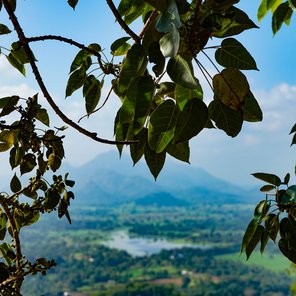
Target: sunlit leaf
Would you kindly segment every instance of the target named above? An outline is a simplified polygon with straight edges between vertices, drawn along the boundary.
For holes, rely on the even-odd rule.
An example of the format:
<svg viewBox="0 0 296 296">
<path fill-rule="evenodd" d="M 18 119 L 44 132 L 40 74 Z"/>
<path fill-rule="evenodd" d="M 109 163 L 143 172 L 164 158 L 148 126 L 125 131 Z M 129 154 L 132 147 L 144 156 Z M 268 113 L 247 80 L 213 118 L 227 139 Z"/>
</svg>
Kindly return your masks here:
<svg viewBox="0 0 296 296">
<path fill-rule="evenodd" d="M 243 104 L 246 96 L 249 92 L 250 88 L 247 80 L 244 74 L 241 73 L 238 69 L 234 68 L 225 68 L 221 73 L 217 74 L 213 77 L 213 88 L 216 99 L 217 97 L 225 105 L 234 110 L 241 110 Z"/>
<path fill-rule="evenodd" d="M 203 99 L 203 92 L 201 87 L 198 81 L 197 80 L 198 86 L 198 87 L 194 89 L 192 89 L 186 88 L 180 85 L 179 84 L 175 85 L 174 93 L 172 97 L 175 98 L 176 101 L 181 111 L 187 103 L 189 101 L 194 98 Z"/>
<path fill-rule="evenodd" d="M 112 43 L 110 48 L 111 50 L 111 54 L 115 56 L 118 56 L 126 54 L 129 49 L 130 49 L 131 45 L 126 42 L 132 37 L 123 37 L 116 40 Z"/>
<path fill-rule="evenodd" d="M 51 153 L 48 158 L 48 164 L 50 168 L 53 172 L 57 171 L 57 170 L 61 165 L 61 158 L 57 155 L 55 153 Z"/>
<path fill-rule="evenodd" d="M 13 146 L 15 139 L 15 135 L 14 131 L 6 130 L 5 130 L 0 133 L 0 152 L 6 151 L 7 150 Z"/>
</svg>

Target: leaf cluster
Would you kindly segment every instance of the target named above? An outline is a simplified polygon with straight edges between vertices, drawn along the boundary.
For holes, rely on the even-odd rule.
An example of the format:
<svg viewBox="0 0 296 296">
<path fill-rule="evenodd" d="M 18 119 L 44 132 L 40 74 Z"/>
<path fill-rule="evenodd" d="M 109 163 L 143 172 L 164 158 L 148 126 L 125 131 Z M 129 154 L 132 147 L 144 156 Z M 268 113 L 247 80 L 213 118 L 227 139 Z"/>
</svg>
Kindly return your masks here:
<svg viewBox="0 0 296 296">
<path fill-rule="evenodd" d="M 295 239 L 296 231 L 296 185 L 289 186 L 290 174 L 287 174 L 282 181 L 277 175 L 265 173 L 254 173 L 253 176 L 267 183 L 259 189 L 262 192 L 266 192 L 266 199 L 259 202 L 255 208 L 253 218 L 248 225 L 243 238 L 241 248 L 241 252 L 245 252 L 248 259 L 258 244 L 260 244 L 260 252 L 263 253 L 270 238 L 273 242 L 277 242 L 279 248 L 283 254 L 285 256 L 294 263 L 296 263 L 296 243 Z"/>
</svg>

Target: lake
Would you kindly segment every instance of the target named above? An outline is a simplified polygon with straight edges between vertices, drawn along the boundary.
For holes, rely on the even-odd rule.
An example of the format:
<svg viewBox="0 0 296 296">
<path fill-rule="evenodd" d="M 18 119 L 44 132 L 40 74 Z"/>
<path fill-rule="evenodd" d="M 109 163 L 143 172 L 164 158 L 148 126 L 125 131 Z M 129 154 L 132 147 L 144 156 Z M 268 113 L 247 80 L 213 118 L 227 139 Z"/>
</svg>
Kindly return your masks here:
<svg viewBox="0 0 296 296">
<path fill-rule="evenodd" d="M 179 243 L 166 240 L 167 239 L 135 237 L 130 237 L 127 231 L 119 230 L 120 231 L 115 231 L 110 234 L 110 239 L 103 244 L 108 246 L 108 247 L 120 250 L 124 250 L 133 256 L 145 256 L 159 253 L 161 250 L 166 249 L 164 250 L 176 249 L 185 247 L 200 248 L 204 249 L 209 247 L 208 245 L 202 244 Z"/>
</svg>

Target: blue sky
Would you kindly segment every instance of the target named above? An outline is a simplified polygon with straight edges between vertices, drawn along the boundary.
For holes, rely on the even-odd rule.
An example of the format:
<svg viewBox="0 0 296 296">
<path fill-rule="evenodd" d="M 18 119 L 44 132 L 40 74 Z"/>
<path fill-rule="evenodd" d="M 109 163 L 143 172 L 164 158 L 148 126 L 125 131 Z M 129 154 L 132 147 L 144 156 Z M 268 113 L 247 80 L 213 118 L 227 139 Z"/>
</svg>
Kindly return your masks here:
<svg viewBox="0 0 296 296">
<path fill-rule="evenodd" d="M 205 169 L 214 175 L 241 185 L 253 184 L 254 180 L 249 174 L 259 171 L 264 171 L 283 175 L 287 172 L 293 172 L 295 163 L 295 148 L 290 148 L 291 138 L 288 134 L 296 119 L 295 113 L 296 107 L 296 61 L 294 52 L 296 47 L 295 18 L 289 27 L 284 27 L 274 38 L 271 29 L 271 20 L 270 15 L 258 24 L 256 17 L 257 7 L 260 1 L 252 1 L 242 0 L 239 7 L 247 11 L 250 17 L 261 28 L 248 31 L 237 37 L 251 53 L 257 61 L 257 65 L 260 71 L 251 71 L 245 72 L 249 80 L 251 87 L 261 106 L 264 114 L 264 119 L 262 123 L 245 124 L 240 135 L 234 139 L 227 137 L 221 130 L 205 130 L 191 142 L 191 164 Z M 47 34 L 63 35 L 85 44 L 97 42 L 109 52 L 110 41 L 126 35 L 115 22 L 104 1 L 92 0 L 85 1 L 80 0 L 75 12 L 67 5 L 66 0 L 61 1 L 19 0 L 17 14 L 27 36 L 35 36 Z M 69 66 L 77 51 L 74 47 L 51 41 L 33 44 L 39 66 L 49 90 L 63 111 L 75 120 L 81 117 L 84 104 L 82 98 L 79 93 L 65 100 L 64 96 Z M 98 154 L 116 148 L 109 146 L 95 143 L 68 129 L 66 135 L 65 145 L 66 149 L 66 161 L 74 165 L 79 165 L 91 160 Z M 40 91 L 31 74 L 27 67 L 27 78 L 24 78 L 12 69 L 2 56 L 0 60 L 0 97 L 19 92 L 24 96 L 30 96 Z M 113 132 L 113 118 L 119 103 L 117 97 L 111 97 L 109 103 L 105 109 L 89 120 L 83 120 L 82 125 L 97 132 L 101 137 L 112 138 Z M 64 124 L 52 113 L 52 122 L 55 126 Z M 9 46 L 10 39 L 8 43 L 5 37 L 0 37 L 0 46 Z M 204 84 L 206 101 L 213 96 Z M 7 17 L 1 12 L 1 22 L 7 24 Z M 5 174 L 2 155 L 0 176 Z M 215 69 L 209 69 L 213 74 Z"/>
</svg>

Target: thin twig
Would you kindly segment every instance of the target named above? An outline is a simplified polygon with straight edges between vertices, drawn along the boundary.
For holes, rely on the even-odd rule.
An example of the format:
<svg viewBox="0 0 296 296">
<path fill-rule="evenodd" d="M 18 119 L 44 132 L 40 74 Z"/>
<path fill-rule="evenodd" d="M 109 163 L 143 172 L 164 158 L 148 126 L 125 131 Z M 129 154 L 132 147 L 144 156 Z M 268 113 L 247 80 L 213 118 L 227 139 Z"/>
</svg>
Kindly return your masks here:
<svg viewBox="0 0 296 296">
<path fill-rule="evenodd" d="M 45 35 L 41 36 L 26 38 L 27 43 L 35 42 L 39 41 L 52 40 L 56 40 L 62 42 L 67 43 L 76 47 L 84 50 L 92 54 L 98 58 L 98 62 L 103 72 L 104 72 L 105 68 L 105 67 L 102 62 L 100 53 L 86 46 L 85 45 L 68 38 L 62 36 L 52 35 Z"/>
<path fill-rule="evenodd" d="M 158 11 L 157 10 L 153 10 L 153 11 L 150 15 L 145 24 L 143 28 L 139 34 L 139 38 L 142 39 L 146 32 L 149 26 L 155 19 L 158 15 Z"/>
<path fill-rule="evenodd" d="M 139 141 L 114 141 L 105 139 L 98 137 L 96 132 L 91 132 L 85 129 L 74 122 L 63 113 L 56 104 L 51 96 L 48 91 L 43 81 L 42 77 L 36 64 L 34 56 L 32 51 L 29 45 L 26 37 L 22 29 L 16 16 L 10 6 L 8 0 L 2 0 L 2 2 L 16 31 L 20 42 L 23 46 L 26 53 L 34 75 L 37 82 L 44 96 L 48 102 L 51 107 L 60 118 L 67 124 L 86 136 L 96 141 L 101 143 L 117 145 L 118 144 L 133 144 Z"/>
<path fill-rule="evenodd" d="M 136 43 L 140 43 L 141 42 L 141 38 L 129 28 L 129 27 L 125 22 L 118 11 L 112 0 L 106 0 L 106 2 L 111 10 L 116 19 L 122 28 L 128 35 L 132 37 L 132 38 Z"/>
</svg>

